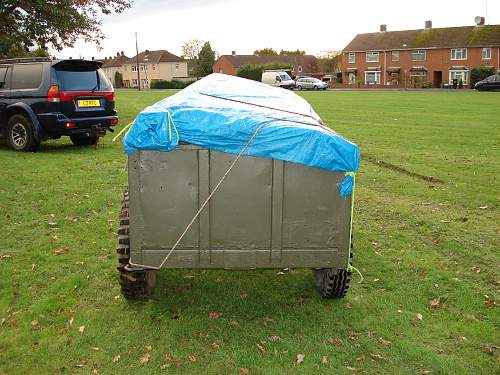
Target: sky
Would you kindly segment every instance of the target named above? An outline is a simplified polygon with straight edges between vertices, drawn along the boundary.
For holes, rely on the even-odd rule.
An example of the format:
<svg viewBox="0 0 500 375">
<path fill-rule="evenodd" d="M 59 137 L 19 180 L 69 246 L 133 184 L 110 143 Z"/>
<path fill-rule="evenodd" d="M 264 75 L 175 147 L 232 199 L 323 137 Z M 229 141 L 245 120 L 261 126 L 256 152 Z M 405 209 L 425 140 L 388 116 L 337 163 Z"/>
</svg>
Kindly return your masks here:
<svg viewBox="0 0 500 375">
<path fill-rule="evenodd" d="M 164 49 L 181 56 L 181 46 L 187 41 L 194 38 L 209 42 L 219 54 L 230 54 L 233 50 L 238 54 L 252 54 L 254 50 L 270 46 L 278 51 L 299 49 L 316 55 L 329 51 L 342 50 L 357 33 L 379 32 L 379 24 L 387 24 L 388 31 L 416 29 L 423 28 L 426 20 L 432 20 L 434 28 L 473 25 L 475 16 L 486 16 L 486 24 L 500 24 L 500 0 L 349 0 L 345 1 L 325 0 L 250 0 L 135 0 L 132 7 L 117 15 L 102 16 L 102 29 L 106 36 L 99 51 L 94 44 L 78 41 L 74 48 L 53 53 L 60 58 L 103 58 L 115 55 L 119 51 L 124 51 L 129 58 L 135 55 L 135 32 L 138 33 L 139 51 Z"/>
</svg>

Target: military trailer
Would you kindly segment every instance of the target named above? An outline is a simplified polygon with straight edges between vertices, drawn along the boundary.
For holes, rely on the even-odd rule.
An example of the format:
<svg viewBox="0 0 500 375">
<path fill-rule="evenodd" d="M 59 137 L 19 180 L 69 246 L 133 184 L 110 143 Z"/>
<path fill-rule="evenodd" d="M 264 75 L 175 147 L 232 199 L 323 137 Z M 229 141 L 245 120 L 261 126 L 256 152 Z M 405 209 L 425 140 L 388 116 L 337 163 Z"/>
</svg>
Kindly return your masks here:
<svg viewBox="0 0 500 375">
<path fill-rule="evenodd" d="M 179 93 L 145 109 L 137 118 L 123 141 L 128 155 L 128 189 L 124 196 L 120 219 L 118 254 L 118 268 L 122 293 L 127 298 L 147 298 L 153 293 L 158 270 L 173 268 L 195 268 L 232 270 L 268 268 L 312 268 L 315 286 L 323 298 L 337 298 L 345 296 L 350 283 L 353 251 L 352 219 L 354 176 L 359 164 L 359 152 L 356 146 L 325 127 L 308 104 L 294 93 L 238 78 L 214 74 L 194 84 Z"/>
</svg>

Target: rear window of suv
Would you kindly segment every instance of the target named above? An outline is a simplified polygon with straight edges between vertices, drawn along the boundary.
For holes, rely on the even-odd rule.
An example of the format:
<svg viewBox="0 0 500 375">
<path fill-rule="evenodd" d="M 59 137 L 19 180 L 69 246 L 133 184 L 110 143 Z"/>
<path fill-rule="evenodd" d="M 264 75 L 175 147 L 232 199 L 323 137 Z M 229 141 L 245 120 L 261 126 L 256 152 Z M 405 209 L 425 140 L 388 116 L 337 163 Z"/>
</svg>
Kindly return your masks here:
<svg viewBox="0 0 500 375">
<path fill-rule="evenodd" d="M 111 85 L 103 72 L 100 70 L 77 70 L 56 70 L 60 90 L 65 91 L 110 91 L 113 89 Z"/>
</svg>

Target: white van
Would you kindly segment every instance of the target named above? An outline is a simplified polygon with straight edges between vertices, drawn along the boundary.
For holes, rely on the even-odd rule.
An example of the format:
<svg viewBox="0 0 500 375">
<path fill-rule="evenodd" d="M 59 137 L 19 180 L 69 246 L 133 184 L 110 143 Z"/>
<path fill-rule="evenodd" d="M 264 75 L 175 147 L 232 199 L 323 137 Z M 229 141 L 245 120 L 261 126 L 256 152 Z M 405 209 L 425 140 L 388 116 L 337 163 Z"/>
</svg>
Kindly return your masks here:
<svg viewBox="0 0 500 375">
<path fill-rule="evenodd" d="M 295 87 L 295 83 L 289 75 L 285 71 L 281 70 L 266 70 L 262 72 L 262 77 L 261 81 L 272 86 L 291 89 Z"/>
</svg>

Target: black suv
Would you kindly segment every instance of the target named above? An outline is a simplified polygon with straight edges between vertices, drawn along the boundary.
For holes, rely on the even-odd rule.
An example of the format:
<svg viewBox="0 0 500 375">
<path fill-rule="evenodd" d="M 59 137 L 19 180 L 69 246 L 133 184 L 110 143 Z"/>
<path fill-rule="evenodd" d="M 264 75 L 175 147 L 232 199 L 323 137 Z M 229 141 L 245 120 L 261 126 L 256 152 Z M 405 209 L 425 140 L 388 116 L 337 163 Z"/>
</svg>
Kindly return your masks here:
<svg viewBox="0 0 500 375">
<path fill-rule="evenodd" d="M 119 123 L 115 109 L 115 93 L 113 87 L 100 68 L 101 62 L 75 59 L 63 60 L 51 60 L 47 58 L 33 58 L 29 59 L 18 59 L 0 60 L 0 135 L 6 138 L 14 150 L 35 151 L 42 141 L 50 138 L 57 139 L 64 135 L 69 136 L 75 145 L 89 145 L 97 143 L 99 137 L 105 135 L 107 130 L 114 131 L 111 127 Z"/>
</svg>

